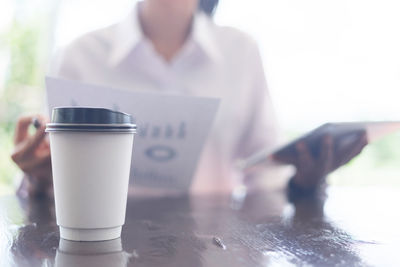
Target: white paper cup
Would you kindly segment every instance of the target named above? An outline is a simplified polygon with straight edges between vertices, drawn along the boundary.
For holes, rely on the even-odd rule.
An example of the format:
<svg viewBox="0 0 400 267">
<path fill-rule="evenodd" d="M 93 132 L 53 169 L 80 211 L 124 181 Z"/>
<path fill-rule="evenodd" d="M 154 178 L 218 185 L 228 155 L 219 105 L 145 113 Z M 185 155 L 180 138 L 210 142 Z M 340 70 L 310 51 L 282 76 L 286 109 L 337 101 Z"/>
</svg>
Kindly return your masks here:
<svg viewBox="0 0 400 267">
<path fill-rule="evenodd" d="M 131 159 L 135 125 L 113 118 L 106 117 L 108 113 L 116 112 L 104 109 L 80 108 L 59 108 L 53 110 L 52 123 L 48 124 L 46 131 L 49 132 L 52 163 L 54 192 L 57 224 L 60 226 L 60 238 L 77 241 L 94 241 L 115 239 L 121 236 L 121 230 L 125 220 L 125 216 Z M 97 116 L 99 112 L 106 116 Z"/>
</svg>

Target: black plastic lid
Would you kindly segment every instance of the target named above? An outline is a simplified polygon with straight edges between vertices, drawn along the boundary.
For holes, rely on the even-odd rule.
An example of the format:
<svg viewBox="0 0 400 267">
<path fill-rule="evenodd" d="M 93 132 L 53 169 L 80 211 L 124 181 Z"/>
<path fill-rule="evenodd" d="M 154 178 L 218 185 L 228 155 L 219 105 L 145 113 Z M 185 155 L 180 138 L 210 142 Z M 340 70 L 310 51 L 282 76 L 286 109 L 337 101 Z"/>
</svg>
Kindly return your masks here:
<svg viewBox="0 0 400 267">
<path fill-rule="evenodd" d="M 46 132 L 59 131 L 106 131 L 129 132 L 135 132 L 136 129 L 136 125 L 132 123 L 132 118 L 130 114 L 103 108 L 77 107 L 58 107 L 53 109 L 51 123 L 47 123 Z"/>
</svg>

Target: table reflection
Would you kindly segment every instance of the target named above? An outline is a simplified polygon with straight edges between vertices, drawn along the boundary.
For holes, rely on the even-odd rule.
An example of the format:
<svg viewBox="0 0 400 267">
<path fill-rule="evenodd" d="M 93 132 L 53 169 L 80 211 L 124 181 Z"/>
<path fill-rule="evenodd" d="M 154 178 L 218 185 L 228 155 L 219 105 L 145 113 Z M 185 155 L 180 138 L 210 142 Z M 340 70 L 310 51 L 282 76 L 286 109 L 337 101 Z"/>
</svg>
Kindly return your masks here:
<svg viewBox="0 0 400 267">
<path fill-rule="evenodd" d="M 121 239 L 119 238 L 114 240 L 94 242 L 79 242 L 60 239 L 59 247 L 57 250 L 55 258 L 55 267 L 61 267 L 82 266 L 89 267 L 104 267 L 108 266 L 121 267 L 125 267 L 132 256 L 124 251 L 123 252 Z"/>
<path fill-rule="evenodd" d="M 10 248 L 12 261 L 17 266 L 39 266 L 46 262 L 50 262 L 54 259 L 59 240 L 59 236 L 58 227 L 55 222 L 54 205 L 53 200 L 47 199 L 38 199 L 32 200 L 17 198 L 21 211 L 25 217 L 23 225 L 18 227 L 16 233 L 11 232 L 13 237 Z M 14 226 L 10 230 L 15 228 Z"/>
</svg>

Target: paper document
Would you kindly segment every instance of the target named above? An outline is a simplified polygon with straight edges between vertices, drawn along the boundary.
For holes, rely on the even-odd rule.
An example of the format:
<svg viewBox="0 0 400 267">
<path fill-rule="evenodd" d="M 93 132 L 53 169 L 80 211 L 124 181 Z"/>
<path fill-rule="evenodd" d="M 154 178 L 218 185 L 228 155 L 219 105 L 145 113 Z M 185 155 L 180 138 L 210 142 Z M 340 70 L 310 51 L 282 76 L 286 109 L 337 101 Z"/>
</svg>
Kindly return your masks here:
<svg viewBox="0 0 400 267">
<path fill-rule="evenodd" d="M 102 107 L 125 112 L 132 115 L 137 126 L 137 134 L 135 134 L 132 159 L 130 183 L 151 187 L 181 190 L 188 190 L 204 144 L 211 127 L 219 105 L 219 99 L 195 97 L 157 93 L 138 92 L 85 84 L 61 79 L 47 77 L 46 82 L 48 103 L 50 113 L 53 107 L 69 106 Z"/>
<path fill-rule="evenodd" d="M 367 138 L 369 143 L 396 131 L 400 130 L 400 121 L 378 121 L 376 122 L 354 122 L 332 123 L 328 123 L 323 125 L 295 140 L 284 146 L 274 150 L 262 150 L 248 158 L 243 160 L 238 163 L 238 168 L 245 170 L 250 168 L 259 164 L 267 164 L 272 162 L 272 155 L 274 158 L 283 159 L 279 162 L 284 162 L 289 163 L 294 161 L 294 157 L 296 157 L 296 151 L 295 144 L 300 141 L 304 141 L 310 149 L 310 153 L 315 156 L 318 154 L 320 141 L 323 136 L 328 135 L 332 136 L 336 151 L 340 154 L 340 150 L 344 150 L 349 145 L 356 141 L 362 134 L 367 133 Z"/>
</svg>

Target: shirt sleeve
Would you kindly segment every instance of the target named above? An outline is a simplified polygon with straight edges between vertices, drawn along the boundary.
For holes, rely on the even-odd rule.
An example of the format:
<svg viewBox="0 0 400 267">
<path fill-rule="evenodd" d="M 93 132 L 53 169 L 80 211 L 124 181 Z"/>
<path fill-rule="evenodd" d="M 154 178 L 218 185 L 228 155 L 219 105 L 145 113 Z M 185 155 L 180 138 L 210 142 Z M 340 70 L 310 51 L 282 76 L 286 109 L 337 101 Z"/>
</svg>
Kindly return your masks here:
<svg viewBox="0 0 400 267">
<path fill-rule="evenodd" d="M 278 145 L 279 129 L 270 93 L 267 86 L 264 69 L 258 47 L 254 42 L 249 48 L 248 57 L 248 64 L 246 64 L 246 71 L 250 74 L 248 91 L 249 97 L 247 98 L 248 114 L 244 128 L 240 137 L 236 153 L 238 158 L 244 158 L 263 150 L 271 150 Z"/>
</svg>

